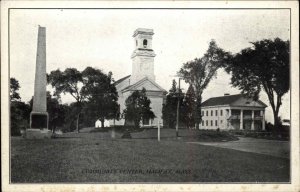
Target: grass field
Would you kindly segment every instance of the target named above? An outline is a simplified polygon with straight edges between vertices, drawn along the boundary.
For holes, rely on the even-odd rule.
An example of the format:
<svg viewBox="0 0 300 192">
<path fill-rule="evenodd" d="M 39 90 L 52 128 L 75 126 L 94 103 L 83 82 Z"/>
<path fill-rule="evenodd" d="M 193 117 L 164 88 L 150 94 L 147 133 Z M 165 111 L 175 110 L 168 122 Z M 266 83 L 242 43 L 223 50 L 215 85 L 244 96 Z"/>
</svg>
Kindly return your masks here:
<svg viewBox="0 0 300 192">
<path fill-rule="evenodd" d="M 86 133 L 85 137 L 73 138 L 64 138 L 40 140 L 27 140 L 20 138 L 12 138 L 11 143 L 11 180 L 13 183 L 56 182 L 168 182 L 289 182 L 289 173 L 290 165 L 288 159 L 273 157 L 265 155 L 237 151 L 229 149 L 223 149 L 215 147 L 189 144 L 181 140 L 162 140 L 160 143 L 153 139 L 136 139 L 128 140 L 124 139 L 108 140 L 95 137 L 87 137 L 87 134 L 96 135 L 91 133 Z"/>
<path fill-rule="evenodd" d="M 189 141 L 195 141 L 212 142 L 231 141 L 238 140 L 238 138 L 232 134 L 227 131 L 220 131 L 218 132 L 214 130 L 205 130 L 183 129 L 179 129 L 179 134 L 180 140 Z M 106 139 L 111 138 L 111 132 L 112 128 L 87 128 L 81 130 L 80 137 L 90 138 L 93 137 L 93 138 Z M 129 130 L 130 134 L 133 139 L 157 139 L 158 132 L 156 128 L 152 129 L 146 128 L 147 129 L 133 130 Z M 163 139 L 174 139 L 176 136 L 176 131 L 177 130 L 173 129 L 164 128 L 160 130 L 160 137 Z M 116 138 L 120 139 L 124 133 L 124 129 L 116 129 L 115 134 Z M 66 133 L 61 137 L 79 137 L 77 133 Z"/>
</svg>

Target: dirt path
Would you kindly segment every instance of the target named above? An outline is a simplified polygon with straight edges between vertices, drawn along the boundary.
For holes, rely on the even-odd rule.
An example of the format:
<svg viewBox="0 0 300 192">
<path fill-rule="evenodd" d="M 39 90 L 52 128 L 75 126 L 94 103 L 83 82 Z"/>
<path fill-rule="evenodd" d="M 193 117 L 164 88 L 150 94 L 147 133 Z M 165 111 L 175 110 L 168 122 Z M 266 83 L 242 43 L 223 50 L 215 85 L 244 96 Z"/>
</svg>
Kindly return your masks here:
<svg viewBox="0 0 300 192">
<path fill-rule="evenodd" d="M 188 142 L 190 143 L 213 146 L 222 148 L 226 148 L 247 152 L 251 152 L 261 154 L 269 155 L 277 157 L 289 158 L 290 156 L 290 145 L 289 141 L 269 140 L 263 139 L 249 138 L 239 137 L 239 140 L 235 141 L 225 142 Z"/>
</svg>

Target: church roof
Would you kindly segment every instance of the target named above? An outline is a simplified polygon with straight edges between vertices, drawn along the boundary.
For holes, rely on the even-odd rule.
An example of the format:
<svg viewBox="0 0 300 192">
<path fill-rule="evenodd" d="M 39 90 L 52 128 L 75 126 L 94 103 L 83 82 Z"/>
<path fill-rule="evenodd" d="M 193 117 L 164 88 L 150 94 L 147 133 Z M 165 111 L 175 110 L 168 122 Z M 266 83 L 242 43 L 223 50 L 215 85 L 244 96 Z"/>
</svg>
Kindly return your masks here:
<svg viewBox="0 0 300 192">
<path fill-rule="evenodd" d="M 153 35 L 154 33 L 153 34 L 153 29 L 141 28 L 139 28 L 135 30 L 133 36 L 134 37 L 139 34 L 144 34 Z"/>
<path fill-rule="evenodd" d="M 116 81 L 115 82 L 114 84 L 116 85 L 120 83 L 130 77 L 132 75 L 127 75 L 129 76 L 126 76 Z"/>
<path fill-rule="evenodd" d="M 218 97 L 214 97 L 207 100 L 202 103 L 202 107 L 210 106 L 227 105 L 231 105 L 235 103 L 237 101 L 241 99 L 246 98 L 244 95 L 240 94 L 235 94 L 237 95 L 227 95 Z M 258 103 L 265 107 L 267 107 L 267 105 L 262 102 L 263 101 L 257 100 Z"/>
</svg>

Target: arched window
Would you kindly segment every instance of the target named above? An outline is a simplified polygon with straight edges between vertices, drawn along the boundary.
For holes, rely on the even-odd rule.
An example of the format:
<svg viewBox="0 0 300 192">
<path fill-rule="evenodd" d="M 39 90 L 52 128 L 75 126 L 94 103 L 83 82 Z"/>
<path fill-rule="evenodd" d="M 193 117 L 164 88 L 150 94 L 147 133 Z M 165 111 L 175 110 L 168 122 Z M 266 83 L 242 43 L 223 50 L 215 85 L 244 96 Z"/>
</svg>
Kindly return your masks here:
<svg viewBox="0 0 300 192">
<path fill-rule="evenodd" d="M 143 47 L 146 48 L 147 46 L 147 40 L 145 38 L 143 41 Z"/>
</svg>

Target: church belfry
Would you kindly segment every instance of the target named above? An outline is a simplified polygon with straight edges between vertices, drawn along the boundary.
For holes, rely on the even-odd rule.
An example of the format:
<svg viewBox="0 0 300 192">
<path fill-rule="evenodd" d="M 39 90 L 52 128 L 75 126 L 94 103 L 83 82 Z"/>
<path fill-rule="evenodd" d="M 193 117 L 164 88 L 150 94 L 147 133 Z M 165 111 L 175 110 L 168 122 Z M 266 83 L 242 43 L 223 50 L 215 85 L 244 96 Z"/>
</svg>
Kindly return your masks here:
<svg viewBox="0 0 300 192">
<path fill-rule="evenodd" d="M 142 79 L 146 77 L 147 77 L 152 80 L 155 81 L 154 70 L 154 60 L 155 54 L 153 50 L 152 49 L 152 40 L 153 34 L 154 34 L 152 29 L 139 28 L 134 31 L 133 37 L 135 41 L 135 49 L 131 57 L 132 59 L 132 67 L 131 84 L 133 84 Z"/>
</svg>

